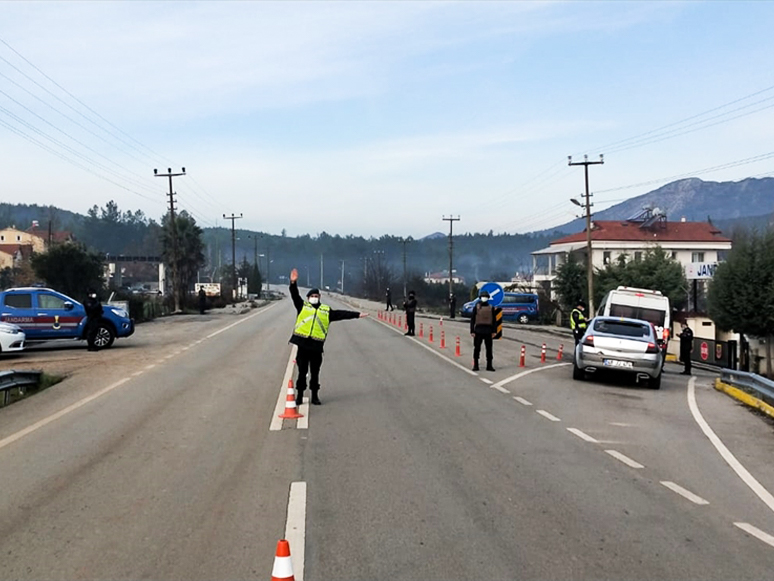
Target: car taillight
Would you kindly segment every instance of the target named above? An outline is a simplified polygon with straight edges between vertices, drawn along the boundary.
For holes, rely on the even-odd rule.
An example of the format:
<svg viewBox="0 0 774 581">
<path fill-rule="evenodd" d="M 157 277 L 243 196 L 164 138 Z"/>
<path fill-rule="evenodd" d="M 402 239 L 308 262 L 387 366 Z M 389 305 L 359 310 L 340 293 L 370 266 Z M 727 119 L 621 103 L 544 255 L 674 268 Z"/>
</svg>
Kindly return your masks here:
<svg viewBox="0 0 774 581">
<path fill-rule="evenodd" d="M 646 353 L 657 353 L 660 351 L 659 350 L 658 346 L 654 343 L 648 343 L 647 350 L 646 348 Z"/>
<path fill-rule="evenodd" d="M 594 346 L 594 337 L 593 335 L 589 335 L 584 338 L 584 339 L 582 344 L 588 346 Z"/>
<path fill-rule="evenodd" d="M 664 341 L 667 341 L 669 339 L 670 333 L 669 329 L 665 328 L 663 332 L 663 337 Z"/>
</svg>

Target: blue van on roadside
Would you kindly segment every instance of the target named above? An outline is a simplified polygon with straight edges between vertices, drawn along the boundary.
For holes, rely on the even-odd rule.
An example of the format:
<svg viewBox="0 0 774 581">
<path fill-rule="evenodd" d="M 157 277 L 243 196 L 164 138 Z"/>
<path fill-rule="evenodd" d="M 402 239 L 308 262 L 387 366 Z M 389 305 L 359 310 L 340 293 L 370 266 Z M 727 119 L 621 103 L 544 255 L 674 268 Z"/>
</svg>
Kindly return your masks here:
<svg viewBox="0 0 774 581">
<path fill-rule="evenodd" d="M 514 321 L 525 324 L 532 320 L 537 320 L 539 316 L 539 302 L 538 295 L 533 293 L 524 293 L 504 292 L 503 300 L 499 306 L 503 312 L 503 320 L 508 321 Z M 479 299 L 465 303 L 460 310 L 461 317 L 470 318 L 473 310 Z"/>
</svg>

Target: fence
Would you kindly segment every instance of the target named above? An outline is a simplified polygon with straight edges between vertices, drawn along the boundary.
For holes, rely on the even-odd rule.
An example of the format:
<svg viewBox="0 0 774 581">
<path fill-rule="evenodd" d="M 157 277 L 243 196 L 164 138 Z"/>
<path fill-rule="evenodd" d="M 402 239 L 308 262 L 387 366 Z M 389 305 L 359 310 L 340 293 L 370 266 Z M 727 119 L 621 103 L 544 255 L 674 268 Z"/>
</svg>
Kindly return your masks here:
<svg viewBox="0 0 774 581">
<path fill-rule="evenodd" d="M 40 381 L 41 371 L 21 371 L 9 370 L 0 372 L 0 391 L 3 395 L 2 400 L 3 406 L 7 405 L 10 398 L 10 394 L 11 390 L 16 389 L 22 390 L 24 387 L 38 385 Z"/>
<path fill-rule="evenodd" d="M 756 374 L 730 369 L 722 369 L 720 377 L 721 381 L 735 387 L 739 387 L 753 390 L 762 395 L 768 398 L 774 403 L 774 381 L 767 379 Z"/>
</svg>

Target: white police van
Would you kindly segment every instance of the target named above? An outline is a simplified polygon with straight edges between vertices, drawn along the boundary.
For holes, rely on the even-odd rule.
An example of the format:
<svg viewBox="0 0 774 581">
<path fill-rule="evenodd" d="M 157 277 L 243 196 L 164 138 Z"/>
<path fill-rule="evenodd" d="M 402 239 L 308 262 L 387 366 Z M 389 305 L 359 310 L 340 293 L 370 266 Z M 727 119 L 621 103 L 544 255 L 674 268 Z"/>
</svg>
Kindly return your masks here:
<svg viewBox="0 0 774 581">
<path fill-rule="evenodd" d="M 659 344 L 663 352 L 666 353 L 671 327 L 671 308 L 669 299 L 658 290 L 644 289 L 624 286 L 620 286 L 613 290 L 609 291 L 603 299 L 597 311 L 597 315 L 621 317 L 643 320 L 649 322 L 654 326 Z"/>
</svg>

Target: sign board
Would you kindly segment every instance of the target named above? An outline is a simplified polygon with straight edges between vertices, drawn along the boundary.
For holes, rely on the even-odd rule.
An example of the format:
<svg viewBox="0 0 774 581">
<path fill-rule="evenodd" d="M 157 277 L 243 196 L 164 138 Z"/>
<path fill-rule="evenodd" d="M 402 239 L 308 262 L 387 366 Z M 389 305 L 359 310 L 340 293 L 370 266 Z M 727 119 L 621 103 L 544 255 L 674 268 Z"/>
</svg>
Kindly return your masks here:
<svg viewBox="0 0 774 581">
<path fill-rule="evenodd" d="M 717 262 L 709 263 L 701 262 L 703 263 L 690 263 L 685 265 L 685 275 L 688 280 L 708 280 L 713 278 L 715 270 L 717 266 Z"/>
<path fill-rule="evenodd" d="M 221 287 L 220 283 L 195 283 L 194 287 L 195 293 L 198 293 L 201 288 L 205 289 L 205 294 L 210 297 L 220 296 L 221 292 Z"/>
<path fill-rule="evenodd" d="M 493 306 L 498 306 L 503 300 L 504 296 L 504 292 L 502 287 L 498 283 L 492 282 L 488 282 L 482 286 L 479 292 L 479 297 L 481 292 L 485 291 L 489 293 L 490 297 L 489 304 Z"/>
<path fill-rule="evenodd" d="M 700 356 L 702 360 L 706 361 L 709 357 L 709 347 L 707 342 L 702 342 L 700 346 Z"/>
</svg>

